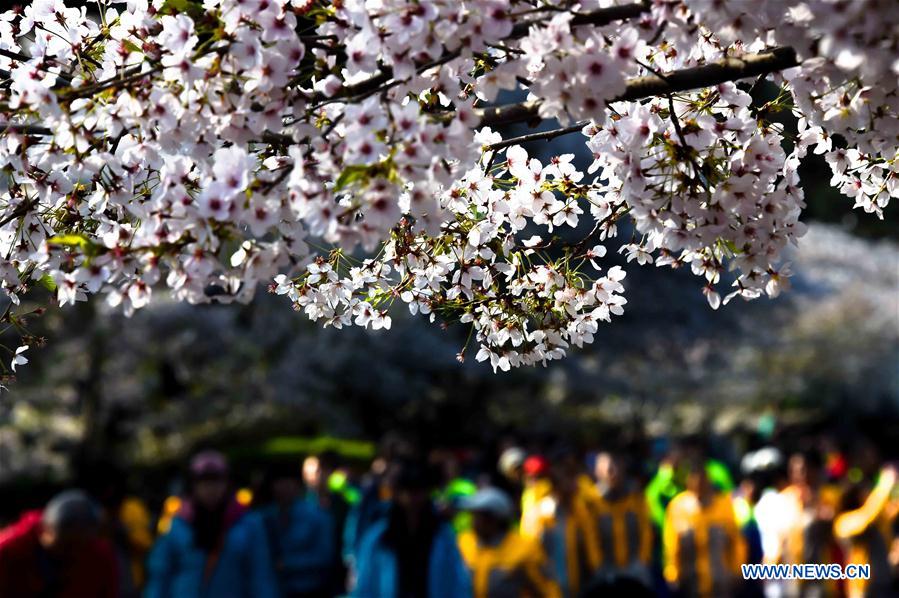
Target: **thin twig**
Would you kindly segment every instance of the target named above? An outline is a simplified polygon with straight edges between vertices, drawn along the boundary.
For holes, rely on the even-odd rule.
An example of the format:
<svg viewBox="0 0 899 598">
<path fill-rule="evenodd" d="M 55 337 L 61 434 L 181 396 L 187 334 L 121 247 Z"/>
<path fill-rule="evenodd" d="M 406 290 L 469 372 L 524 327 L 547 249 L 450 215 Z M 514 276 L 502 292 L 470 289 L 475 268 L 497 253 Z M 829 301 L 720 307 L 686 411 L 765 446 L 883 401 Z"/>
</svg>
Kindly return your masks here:
<svg viewBox="0 0 899 598">
<path fill-rule="evenodd" d="M 602 26 L 618 20 L 625 20 L 634 18 L 650 10 L 649 5 L 644 3 L 635 3 L 624 5 L 607 7 L 586 13 L 579 13 L 574 15 L 570 22 L 572 26 L 587 25 Z M 367 96 L 377 92 L 379 88 L 393 79 L 393 73 L 391 67 L 385 67 L 382 71 L 369 79 L 343 89 L 333 98 L 350 97 L 362 95 Z M 546 22 L 548 18 L 543 18 L 519 23 L 514 26 L 511 33 L 506 39 L 517 39 L 527 35 L 531 26 Z M 429 68 L 446 63 L 460 56 L 462 52 L 461 48 L 445 54 L 431 63 L 415 69 L 420 73 Z M 314 95 L 313 101 L 326 99 L 319 95 Z"/>
<path fill-rule="evenodd" d="M 507 139 L 484 147 L 484 151 L 497 150 L 502 149 L 513 145 L 541 140 L 550 140 L 560 136 L 579 131 L 589 124 L 589 121 L 580 121 L 572 125 L 560 128 L 529 134 Z"/>
<path fill-rule="evenodd" d="M 20 62 L 26 63 L 33 59 L 33 57 L 24 54 L 3 49 L 0 49 L 0 55 Z M 63 73 L 55 73 L 51 71 L 47 71 L 47 72 L 66 84 L 71 84 L 71 78 Z M 60 64 L 58 60 L 48 57 L 43 57 L 42 61 L 53 63 L 59 66 Z M 4 74 L 3 77 L 9 77 L 9 74 Z"/>
<path fill-rule="evenodd" d="M 10 222 L 20 217 L 27 215 L 33 206 L 31 201 L 27 200 L 20 204 L 10 213 L 1 220 L 0 221 L 0 227 L 4 226 Z"/>
<path fill-rule="evenodd" d="M 681 145 L 681 149 L 680 153 L 689 161 L 693 169 L 695 175 L 704 188 L 708 191 L 708 185 L 706 179 L 703 175 L 689 144 L 687 142 L 676 111 L 672 93 L 665 94 L 668 101 L 669 111 L 669 116 Z M 667 75 L 659 71 L 653 67 L 637 60 L 639 65 L 646 69 L 667 82 L 670 82 Z"/>
<path fill-rule="evenodd" d="M 631 4 L 605 7 L 586 13 L 575 13 L 570 22 L 570 26 L 593 25 L 599 27 L 606 25 L 618 20 L 627 20 L 636 18 L 650 11 L 650 3 L 638 2 Z M 545 22 L 549 18 L 544 18 L 518 23 L 513 28 L 510 38 L 519 38 L 527 35 L 531 26 Z"/>
</svg>

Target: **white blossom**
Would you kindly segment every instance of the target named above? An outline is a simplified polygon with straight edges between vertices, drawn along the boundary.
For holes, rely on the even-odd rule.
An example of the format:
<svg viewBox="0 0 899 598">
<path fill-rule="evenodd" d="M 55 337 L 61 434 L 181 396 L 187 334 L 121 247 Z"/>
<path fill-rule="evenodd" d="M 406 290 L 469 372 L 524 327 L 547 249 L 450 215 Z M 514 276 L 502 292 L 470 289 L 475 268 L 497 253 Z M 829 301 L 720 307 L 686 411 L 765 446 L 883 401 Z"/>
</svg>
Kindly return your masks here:
<svg viewBox="0 0 899 598">
<path fill-rule="evenodd" d="M 397 304 L 435 323 L 470 326 L 477 359 L 498 371 L 555 360 L 601 336 L 603 323 L 624 312 L 624 269 L 602 262 L 607 253 L 623 255 L 628 268 L 645 266 L 689 268 L 713 309 L 735 298 L 774 297 L 790 288 L 785 249 L 804 234 L 800 163 L 808 152 L 824 156 L 832 171 L 831 184 L 863 210 L 880 215 L 899 190 L 899 96 L 895 50 L 898 13 L 887 0 L 760 0 L 754 3 L 689 0 L 650 2 L 638 17 L 608 19 L 608 1 L 547 8 L 535 1 L 415 0 L 345 1 L 310 15 L 311 3 L 300 1 L 187 0 L 190 10 L 175 11 L 165 3 L 133 2 L 99 22 L 84 8 L 43 0 L 4 14 L 0 45 L 27 58 L 0 57 L 4 111 L 0 158 L 9 180 L 0 196 L 0 288 L 13 302 L 37 280 L 55 289 L 55 300 L 63 307 L 98 293 L 129 314 L 165 294 L 190 303 L 249 301 L 260 283 L 289 298 L 297 310 L 327 326 L 390 329 Z M 648 77 L 768 50 L 777 45 L 794 47 L 799 65 L 768 77 L 783 87 L 777 98 L 761 107 L 742 86 L 730 81 L 630 102 Z M 584 142 L 580 153 L 536 157 L 532 137 L 506 139 L 496 130 L 510 113 L 518 123 L 555 119 Z M 786 133 L 765 111 L 791 110 L 799 120 L 798 139 L 789 152 Z M 525 104 L 497 106 L 512 89 L 528 96 Z"/>
</svg>

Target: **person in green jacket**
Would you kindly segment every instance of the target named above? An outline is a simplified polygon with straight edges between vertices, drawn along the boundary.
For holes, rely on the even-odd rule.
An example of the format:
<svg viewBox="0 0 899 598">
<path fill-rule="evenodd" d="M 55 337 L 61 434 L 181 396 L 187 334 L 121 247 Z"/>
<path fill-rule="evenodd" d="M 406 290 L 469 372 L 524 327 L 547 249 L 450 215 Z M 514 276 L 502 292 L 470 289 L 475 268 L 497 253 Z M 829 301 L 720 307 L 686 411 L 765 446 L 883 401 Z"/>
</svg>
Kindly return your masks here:
<svg viewBox="0 0 899 598">
<path fill-rule="evenodd" d="M 655 525 L 661 530 L 664 523 L 667 505 L 674 497 L 685 489 L 685 477 L 682 465 L 685 461 L 680 452 L 674 452 L 661 461 L 654 476 L 646 486 L 645 493 L 651 518 Z M 714 488 L 720 492 L 729 492 L 734 489 L 733 477 L 725 464 L 719 460 L 708 458 L 705 462 L 706 475 Z"/>
<path fill-rule="evenodd" d="M 442 511 L 452 515 L 451 521 L 454 532 L 459 533 L 471 529 L 472 517 L 470 513 L 460 509 L 460 502 L 467 497 L 473 496 L 478 489 L 475 483 L 465 478 L 457 477 L 450 480 L 443 488 L 436 492 L 434 496 L 435 502 Z"/>
</svg>

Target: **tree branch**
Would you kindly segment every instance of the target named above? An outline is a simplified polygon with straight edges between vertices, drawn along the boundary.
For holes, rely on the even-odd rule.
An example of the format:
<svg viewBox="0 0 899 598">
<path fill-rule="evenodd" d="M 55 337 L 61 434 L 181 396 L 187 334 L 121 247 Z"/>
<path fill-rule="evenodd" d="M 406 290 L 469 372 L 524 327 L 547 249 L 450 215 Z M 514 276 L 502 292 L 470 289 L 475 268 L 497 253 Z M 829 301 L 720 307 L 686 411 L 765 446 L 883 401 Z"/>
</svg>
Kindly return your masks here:
<svg viewBox="0 0 899 598">
<path fill-rule="evenodd" d="M 9 123 L 0 122 L 0 135 L 8 133 L 16 133 L 28 135 L 45 136 L 51 135 L 53 133 L 49 128 L 33 125 Z"/>
<path fill-rule="evenodd" d="M 27 215 L 34 205 L 36 203 L 26 199 L 26 200 L 21 203 L 13 209 L 13 211 L 6 215 L 4 218 L 0 219 L 0 228 L 20 217 Z"/>
<path fill-rule="evenodd" d="M 747 54 L 739 58 L 731 57 L 706 65 L 675 71 L 665 74 L 664 78 L 656 75 L 651 75 L 629 80 L 626 92 L 612 101 L 632 101 L 648 97 L 712 86 L 727 82 L 764 75 L 794 67 L 799 65 L 795 50 L 790 47 L 777 47 L 766 51 L 754 54 Z"/>
<path fill-rule="evenodd" d="M 709 64 L 662 74 L 639 77 L 628 80 L 625 92 L 608 102 L 630 101 L 711 86 L 726 82 L 765 75 L 799 65 L 794 49 L 787 47 L 778 47 L 768 51 L 736 58 L 731 57 Z M 478 110 L 480 117 L 479 127 L 488 126 L 495 127 L 509 124 L 526 122 L 535 125 L 544 120 L 539 114 L 540 100 L 486 108 Z M 580 130 L 587 123 L 577 123 L 567 127 L 525 135 L 494 144 L 485 148 L 492 150 L 499 149 L 523 142 L 551 139 Z M 49 128 L 0 122 L 0 133 L 11 132 L 38 135 L 50 135 Z M 289 143 L 293 140 L 287 136 L 271 134 L 267 142 Z"/>
<path fill-rule="evenodd" d="M 630 4 L 613 6 L 602 8 L 586 13 L 575 13 L 570 22 L 571 26 L 591 25 L 598 26 L 603 26 L 615 21 L 632 19 L 650 11 L 650 2 L 638 2 Z M 520 38 L 527 35 L 530 27 L 535 24 L 539 24 L 548 20 L 544 18 L 516 24 L 508 38 Z"/>
<path fill-rule="evenodd" d="M 763 52 L 745 55 L 739 58 L 731 57 L 712 63 L 696 67 L 674 71 L 663 75 L 650 75 L 630 79 L 627 83 L 626 91 L 608 102 L 631 101 L 712 86 L 726 82 L 765 75 L 799 65 L 794 48 L 780 47 Z M 485 108 L 480 111 L 480 126 L 496 126 L 524 122 L 538 122 L 543 120 L 539 114 L 540 101 L 533 101 L 516 104 Z"/>
<path fill-rule="evenodd" d="M 24 54 L 3 49 L 0 49 L 0 56 L 6 57 L 20 62 L 26 62 L 32 58 Z"/>
<path fill-rule="evenodd" d="M 30 61 L 32 57 L 24 54 L 3 49 L 0 49 L 0 56 L 6 57 L 13 60 L 23 63 Z M 68 85 L 71 83 L 71 78 L 63 73 L 54 73 L 50 72 L 50 74 L 55 76 L 60 81 Z M 55 63 L 61 67 L 61 63 L 55 59 L 48 57 L 44 57 L 41 59 L 45 62 Z M 11 74 L 4 71 L 3 78 L 9 78 Z"/>
<path fill-rule="evenodd" d="M 572 125 L 565 127 L 534 133 L 524 135 L 504 140 L 484 147 L 484 150 L 489 151 L 496 150 L 522 143 L 541 140 L 550 140 L 560 136 L 580 131 L 589 124 L 589 121 L 581 121 Z"/>
<path fill-rule="evenodd" d="M 608 7 L 585 13 L 575 13 L 571 21 L 572 26 L 588 25 L 603 26 L 615 21 L 631 19 L 649 11 L 650 7 L 648 3 L 638 3 Z M 373 92 L 392 79 L 393 73 L 391 67 L 386 67 L 381 72 L 362 82 L 343 88 L 331 98 L 326 98 L 320 94 L 314 94 L 312 98 L 313 103 L 327 99 L 334 100 L 341 98 L 351 98 Z M 516 24 L 513 28 L 511 33 L 506 39 L 516 39 L 526 36 L 531 26 L 546 22 L 546 17 Z M 448 62 L 462 55 L 462 47 L 445 54 L 431 63 L 417 65 L 416 72 L 420 73 L 428 69 Z"/>
</svg>

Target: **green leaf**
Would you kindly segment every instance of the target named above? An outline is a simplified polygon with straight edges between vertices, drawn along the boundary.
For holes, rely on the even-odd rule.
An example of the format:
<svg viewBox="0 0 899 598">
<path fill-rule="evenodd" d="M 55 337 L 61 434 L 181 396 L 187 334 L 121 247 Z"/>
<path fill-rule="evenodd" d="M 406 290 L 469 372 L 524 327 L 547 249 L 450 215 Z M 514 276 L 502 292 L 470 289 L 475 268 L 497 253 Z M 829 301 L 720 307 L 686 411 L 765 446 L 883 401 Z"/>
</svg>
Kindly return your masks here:
<svg viewBox="0 0 899 598">
<path fill-rule="evenodd" d="M 369 167 L 364 165 L 352 165 L 346 167 L 340 174 L 335 183 L 335 191 L 338 191 L 354 183 L 365 180 L 369 175 Z"/>
<path fill-rule="evenodd" d="M 195 0 L 165 0 L 159 14 L 171 14 L 169 15 L 186 14 L 195 19 L 202 16 L 205 12 L 203 8 L 202 3 Z"/>
<path fill-rule="evenodd" d="M 67 234 L 65 235 L 57 235 L 48 239 L 47 242 L 52 245 L 77 247 L 82 249 L 90 245 L 92 243 L 85 236 L 77 234 Z"/>
<path fill-rule="evenodd" d="M 122 41 L 122 45 L 130 52 L 135 53 L 142 53 L 142 49 L 129 40 L 126 39 Z"/>
<path fill-rule="evenodd" d="M 97 255 L 100 248 L 87 237 L 80 234 L 66 234 L 54 236 L 48 239 L 47 243 L 53 246 L 68 247 L 80 250 L 86 256 L 91 257 Z"/>
<path fill-rule="evenodd" d="M 38 283 L 47 290 L 54 293 L 57 289 L 57 285 L 53 279 L 49 274 L 46 274 L 39 279 Z"/>
</svg>

